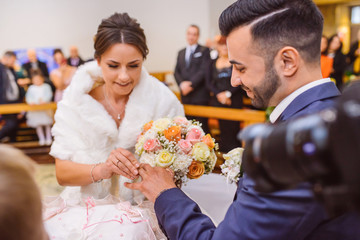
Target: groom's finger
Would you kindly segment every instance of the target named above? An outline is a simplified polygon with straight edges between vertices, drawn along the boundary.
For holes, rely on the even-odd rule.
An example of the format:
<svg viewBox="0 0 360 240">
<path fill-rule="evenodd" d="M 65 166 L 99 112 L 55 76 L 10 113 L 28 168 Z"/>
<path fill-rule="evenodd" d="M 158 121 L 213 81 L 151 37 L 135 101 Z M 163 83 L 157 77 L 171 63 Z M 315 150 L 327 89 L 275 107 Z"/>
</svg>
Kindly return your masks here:
<svg viewBox="0 0 360 240">
<path fill-rule="evenodd" d="M 140 182 L 135 183 L 131 183 L 125 182 L 124 185 L 126 187 L 133 190 L 141 190 L 142 183 Z"/>
<path fill-rule="evenodd" d="M 139 175 L 144 179 L 146 179 L 148 175 L 148 173 L 145 168 L 140 166 L 139 169 Z"/>
<path fill-rule="evenodd" d="M 140 165 L 140 169 L 141 168 L 148 172 L 149 171 L 150 171 L 154 168 L 149 165 L 150 164 L 142 163 L 141 163 Z"/>
</svg>

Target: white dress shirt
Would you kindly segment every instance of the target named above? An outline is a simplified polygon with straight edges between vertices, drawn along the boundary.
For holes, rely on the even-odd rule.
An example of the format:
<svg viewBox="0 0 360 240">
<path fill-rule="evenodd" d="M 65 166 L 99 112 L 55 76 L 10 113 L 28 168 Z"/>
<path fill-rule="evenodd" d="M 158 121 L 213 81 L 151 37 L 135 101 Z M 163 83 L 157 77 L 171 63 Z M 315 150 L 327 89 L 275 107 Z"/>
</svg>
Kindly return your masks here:
<svg viewBox="0 0 360 240">
<path fill-rule="evenodd" d="M 290 104 L 295 98 L 304 92 L 316 86 L 329 82 L 331 82 L 330 78 L 324 78 L 326 79 L 322 79 L 314 81 L 303 86 L 299 88 L 293 92 L 281 101 L 276 107 L 270 115 L 269 118 L 271 123 L 274 123 L 280 116 L 283 112 Z"/>
</svg>

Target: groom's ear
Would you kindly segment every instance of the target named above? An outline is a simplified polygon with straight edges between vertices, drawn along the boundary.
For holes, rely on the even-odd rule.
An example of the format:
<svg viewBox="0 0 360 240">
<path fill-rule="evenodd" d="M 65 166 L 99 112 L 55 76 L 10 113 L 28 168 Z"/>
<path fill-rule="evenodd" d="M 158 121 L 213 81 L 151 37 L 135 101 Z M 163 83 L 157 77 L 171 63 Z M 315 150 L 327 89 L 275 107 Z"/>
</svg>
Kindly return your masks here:
<svg viewBox="0 0 360 240">
<path fill-rule="evenodd" d="M 279 50 L 277 54 L 274 59 L 275 66 L 277 66 L 277 71 L 279 75 L 286 77 L 291 77 L 295 75 L 298 70 L 300 63 L 300 55 L 298 51 L 295 48 L 287 46 Z"/>
</svg>

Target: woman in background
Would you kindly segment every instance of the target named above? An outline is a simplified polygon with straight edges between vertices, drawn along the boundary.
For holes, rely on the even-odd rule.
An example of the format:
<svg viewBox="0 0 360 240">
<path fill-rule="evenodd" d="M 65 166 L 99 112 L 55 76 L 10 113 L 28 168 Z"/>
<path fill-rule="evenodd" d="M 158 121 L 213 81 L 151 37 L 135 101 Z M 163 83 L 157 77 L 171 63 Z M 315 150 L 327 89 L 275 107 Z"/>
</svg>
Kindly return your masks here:
<svg viewBox="0 0 360 240">
<path fill-rule="evenodd" d="M 327 56 L 333 59 L 333 63 L 332 70 L 330 76 L 331 78 L 335 79 L 336 85 L 340 91 L 341 89 L 342 91 L 343 81 L 343 76 L 347 65 L 346 61 L 346 57 L 342 52 L 342 43 L 339 36 L 336 34 L 332 36 L 331 36 L 329 40 L 328 45 L 326 52 Z"/>
<path fill-rule="evenodd" d="M 76 70 L 76 68 L 68 65 L 67 64 L 66 58 L 65 58 L 61 49 L 55 49 L 53 53 L 54 61 L 58 64 L 58 68 L 53 70 L 50 74 L 50 78 L 54 85 L 56 89 L 54 97 L 54 102 L 58 102 L 62 99 L 63 93 L 63 92 L 70 83 L 74 74 Z"/>
<path fill-rule="evenodd" d="M 328 39 L 326 36 L 322 35 L 321 44 L 321 69 L 323 77 L 324 78 L 328 78 L 330 75 L 332 70 L 333 64 L 333 58 L 331 58 L 326 55 L 326 51 L 328 46 Z"/>
<path fill-rule="evenodd" d="M 244 92 L 239 86 L 235 88 L 231 86 L 232 67 L 229 61 L 228 54 L 228 50 L 226 44 L 226 37 L 221 37 L 217 39 L 217 48 L 218 56 L 215 60 L 211 61 L 210 68 L 206 78 L 207 84 L 208 87 L 213 94 L 210 103 L 213 106 L 219 107 L 236 108 L 242 108 L 243 104 L 242 99 Z M 237 135 L 240 130 L 240 121 L 219 120 L 220 136 L 220 141 L 219 143 L 220 151 L 224 152 L 228 152 L 234 148 L 241 146 L 241 142 L 237 139 Z"/>
</svg>

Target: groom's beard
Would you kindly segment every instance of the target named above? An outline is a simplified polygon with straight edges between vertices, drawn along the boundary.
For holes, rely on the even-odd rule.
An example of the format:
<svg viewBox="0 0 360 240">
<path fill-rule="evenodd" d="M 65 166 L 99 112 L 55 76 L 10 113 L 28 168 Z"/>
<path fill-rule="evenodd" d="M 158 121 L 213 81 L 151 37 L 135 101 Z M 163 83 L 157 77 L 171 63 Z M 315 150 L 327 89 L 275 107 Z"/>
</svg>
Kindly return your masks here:
<svg viewBox="0 0 360 240">
<path fill-rule="evenodd" d="M 262 85 L 254 87 L 253 91 L 254 95 L 254 97 L 252 100 L 252 105 L 257 108 L 264 108 L 268 107 L 269 102 L 271 98 L 274 94 L 280 85 L 280 79 L 273 65 L 273 63 L 271 63 L 271 65 L 266 71 L 263 81 L 262 80 Z"/>
</svg>

